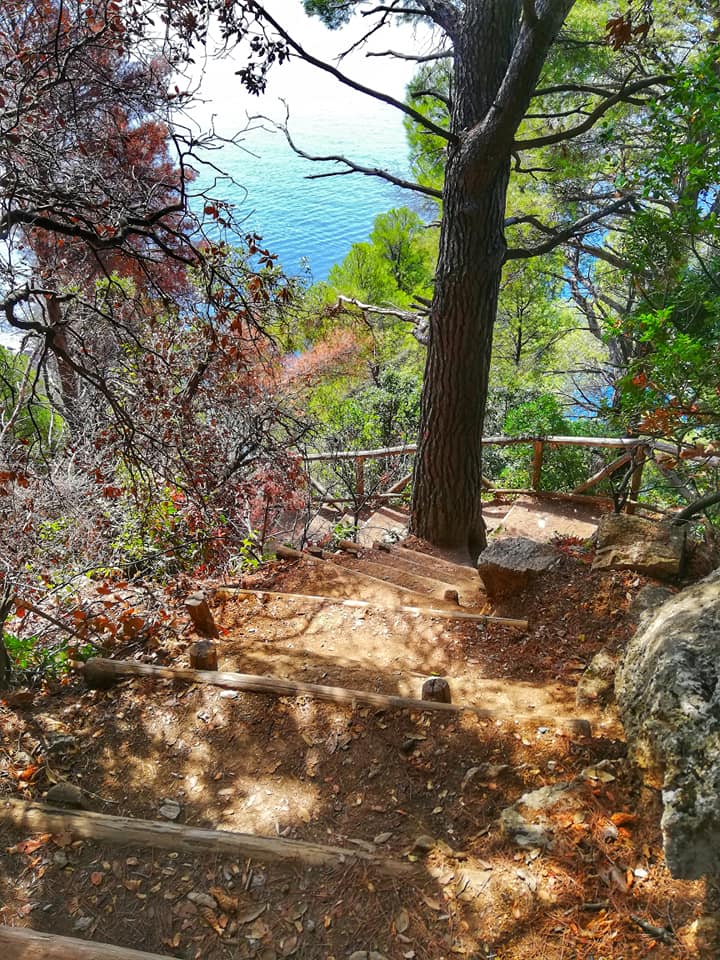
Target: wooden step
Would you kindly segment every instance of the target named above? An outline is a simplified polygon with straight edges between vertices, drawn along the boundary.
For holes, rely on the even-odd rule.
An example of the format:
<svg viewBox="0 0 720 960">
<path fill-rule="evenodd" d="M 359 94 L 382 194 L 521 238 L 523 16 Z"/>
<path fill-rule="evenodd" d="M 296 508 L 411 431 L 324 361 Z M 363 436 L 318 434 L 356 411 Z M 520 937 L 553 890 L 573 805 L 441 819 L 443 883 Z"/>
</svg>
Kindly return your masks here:
<svg viewBox="0 0 720 960">
<path fill-rule="evenodd" d="M 376 853 L 303 841 L 208 829 L 157 821 L 141 820 L 84 811 L 69 810 L 17 799 L 0 800 L 0 821 L 28 831 L 60 834 L 122 846 L 139 846 L 187 852 L 195 855 L 220 854 L 273 861 L 297 860 L 311 866 L 334 867 L 360 862 L 385 874 L 400 876 L 415 873 L 413 864 L 402 861 L 390 860 Z"/>
<path fill-rule="evenodd" d="M 174 960 L 170 955 L 150 953 L 104 943 L 77 939 L 33 930 L 28 928 L 0 926 L 0 956 L 5 960 Z"/>
<path fill-rule="evenodd" d="M 355 568 L 351 565 L 339 564 L 330 560 L 317 558 L 303 552 L 280 548 L 276 555 L 291 559 L 297 559 L 313 568 L 314 574 L 319 574 L 323 581 L 322 594 L 370 601 L 381 606 L 400 605 L 415 607 L 422 607 L 430 605 L 450 611 L 457 606 L 410 588 L 401 586 Z"/>
<path fill-rule="evenodd" d="M 446 589 L 454 589 L 458 591 L 461 603 L 471 606 L 484 601 L 486 596 L 483 584 L 481 580 L 470 567 L 459 567 L 459 573 L 454 572 L 450 574 L 437 568 L 430 569 L 430 564 L 423 565 L 421 559 L 417 561 L 413 558 L 408 558 L 398 550 L 392 552 L 390 556 L 380 551 L 374 551 L 370 559 L 374 560 L 378 555 L 379 562 L 383 562 L 381 558 L 385 556 L 386 562 L 391 563 L 395 568 L 404 570 L 411 574 L 427 578 L 436 583 L 442 583 Z M 415 551 L 405 550 L 404 553 L 416 553 Z M 423 554 L 416 554 L 422 559 Z"/>
<path fill-rule="evenodd" d="M 351 569 L 368 574 L 401 587 L 407 588 L 438 600 L 445 600 L 446 591 L 458 590 L 458 587 L 453 584 L 425 576 L 396 564 L 393 557 L 391 562 L 385 563 L 373 558 L 364 557 L 349 564 Z"/>
<path fill-rule="evenodd" d="M 476 584 L 481 586 L 479 575 L 474 567 L 454 563 L 432 555 L 423 553 L 398 545 L 392 544 L 389 548 L 390 555 L 404 559 L 414 564 L 431 575 L 455 584 Z"/>
</svg>

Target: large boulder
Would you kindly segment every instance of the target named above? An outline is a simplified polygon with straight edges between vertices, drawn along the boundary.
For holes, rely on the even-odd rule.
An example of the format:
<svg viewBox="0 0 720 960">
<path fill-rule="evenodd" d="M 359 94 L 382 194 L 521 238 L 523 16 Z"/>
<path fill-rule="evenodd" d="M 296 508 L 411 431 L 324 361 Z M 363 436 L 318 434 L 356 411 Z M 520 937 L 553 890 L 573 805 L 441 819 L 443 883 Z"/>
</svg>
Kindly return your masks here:
<svg viewBox="0 0 720 960">
<path fill-rule="evenodd" d="M 660 579 L 672 579 L 680 575 L 683 566 L 685 545 L 685 526 L 674 526 L 670 523 L 658 523 L 635 516 L 623 514 L 608 514 L 601 519 L 597 535 L 597 550 L 592 570 L 617 569 L 628 569 Z"/>
<path fill-rule="evenodd" d="M 640 767 L 647 783 L 662 790 L 664 807 L 662 826 L 666 861 L 673 876 L 686 879 L 720 875 L 720 569 L 702 581 L 667 600 L 652 617 L 646 617 L 629 645 L 616 679 L 617 702 L 626 733 L 631 756 Z"/>
<path fill-rule="evenodd" d="M 524 537 L 496 539 L 480 555 L 478 561 L 478 571 L 489 597 L 493 599 L 497 599 L 522 593 L 537 575 L 547 570 L 560 560 L 559 555 L 553 547 Z"/>
</svg>

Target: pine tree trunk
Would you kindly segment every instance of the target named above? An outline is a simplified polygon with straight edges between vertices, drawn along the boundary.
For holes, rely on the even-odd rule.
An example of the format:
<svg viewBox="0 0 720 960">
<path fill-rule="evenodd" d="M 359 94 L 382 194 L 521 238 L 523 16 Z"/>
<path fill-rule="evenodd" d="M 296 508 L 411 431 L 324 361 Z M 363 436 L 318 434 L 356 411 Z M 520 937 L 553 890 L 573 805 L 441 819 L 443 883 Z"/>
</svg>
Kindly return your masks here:
<svg viewBox="0 0 720 960">
<path fill-rule="evenodd" d="M 460 49 L 456 49 L 451 130 L 459 140 L 449 151 L 443 194 L 443 220 L 422 399 L 420 436 L 414 476 L 411 529 L 414 534 L 442 547 L 467 548 L 474 559 L 486 544 L 480 497 L 482 485 L 482 438 L 494 323 L 505 251 L 504 224 L 510 156 L 497 156 L 490 142 L 485 150 L 467 149 L 467 135 L 488 113 L 505 74 L 518 33 L 521 4 L 516 0 L 467 0 Z"/>
</svg>

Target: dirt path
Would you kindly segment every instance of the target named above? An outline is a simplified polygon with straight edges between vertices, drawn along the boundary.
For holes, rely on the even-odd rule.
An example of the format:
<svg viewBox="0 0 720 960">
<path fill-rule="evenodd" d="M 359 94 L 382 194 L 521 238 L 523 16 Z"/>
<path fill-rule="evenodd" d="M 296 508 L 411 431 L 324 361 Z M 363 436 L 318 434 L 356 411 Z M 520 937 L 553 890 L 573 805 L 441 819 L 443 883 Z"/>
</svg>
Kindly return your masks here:
<svg viewBox="0 0 720 960">
<path fill-rule="evenodd" d="M 631 574 L 591 574 L 582 551 L 569 546 L 561 563 L 533 592 L 499 612 L 531 619 L 529 632 L 316 604 L 304 608 L 296 601 L 223 600 L 214 610 L 222 629 L 220 667 L 417 696 L 423 679 L 434 672 L 449 677 L 455 700 L 499 709 L 497 722 L 467 714 L 452 716 L 391 712 L 299 699 L 278 700 L 206 687 L 133 680 L 104 693 L 62 686 L 20 706 L 1 705 L 0 795 L 41 798 L 52 782 L 62 778 L 84 787 L 96 811 L 157 820 L 165 799 L 179 804 L 181 823 L 369 849 L 418 864 L 417 879 L 394 881 L 350 863 L 334 870 L 108 847 L 64 837 L 28 837 L 0 826 L 0 922 L 134 947 L 180 958 L 309 958 L 313 960 L 438 960 L 458 957 L 491 960 L 620 960 L 703 956 L 696 920 L 714 909 L 713 890 L 669 879 L 662 860 L 658 797 L 637 784 L 612 721 L 593 714 L 594 738 L 570 737 L 555 724 L 516 720 L 517 714 L 575 715 L 574 688 L 581 669 L 599 648 L 619 649 L 632 631 L 627 605 L 645 581 Z M 527 791 L 577 779 L 577 808 L 551 814 L 551 847 L 519 847 L 500 833 L 497 816 Z M 319 568 L 281 562 L 249 579 L 248 586 L 315 592 Z M 187 637 L 158 649 L 135 652 L 148 661 L 186 666 Z M 667 927 L 669 910 L 678 939 L 662 944 L 637 925 L 634 915 L 657 927 Z"/>
</svg>

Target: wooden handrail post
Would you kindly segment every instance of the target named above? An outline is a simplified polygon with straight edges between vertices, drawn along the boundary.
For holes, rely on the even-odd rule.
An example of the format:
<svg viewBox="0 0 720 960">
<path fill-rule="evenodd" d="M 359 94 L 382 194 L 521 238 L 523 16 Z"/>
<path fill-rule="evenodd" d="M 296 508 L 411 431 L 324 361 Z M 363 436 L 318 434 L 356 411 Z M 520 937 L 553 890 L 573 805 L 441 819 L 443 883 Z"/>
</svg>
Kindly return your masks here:
<svg viewBox="0 0 720 960">
<path fill-rule="evenodd" d="M 365 493 L 364 470 L 365 457 L 360 456 L 356 458 L 356 495 L 358 500 L 364 498 Z"/>
<path fill-rule="evenodd" d="M 541 440 L 535 440 L 533 444 L 534 450 L 532 466 L 532 479 L 531 485 L 534 490 L 540 489 L 540 483 L 544 452 L 544 442 Z"/>
<path fill-rule="evenodd" d="M 643 470 L 647 455 L 648 449 L 644 444 L 636 448 L 633 458 L 634 466 L 631 478 L 630 491 L 630 495 L 626 505 L 626 513 L 634 516 L 636 509 L 634 501 L 637 501 L 640 489 Z"/>
</svg>

